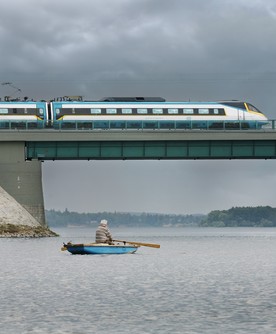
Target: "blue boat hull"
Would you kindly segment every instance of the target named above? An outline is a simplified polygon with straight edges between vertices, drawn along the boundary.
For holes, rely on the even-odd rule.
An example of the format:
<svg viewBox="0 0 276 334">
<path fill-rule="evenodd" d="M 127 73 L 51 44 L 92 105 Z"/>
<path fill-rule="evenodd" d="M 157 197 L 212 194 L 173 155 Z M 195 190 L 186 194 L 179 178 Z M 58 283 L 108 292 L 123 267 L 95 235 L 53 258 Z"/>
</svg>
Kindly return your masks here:
<svg viewBox="0 0 276 334">
<path fill-rule="evenodd" d="M 113 245 L 93 244 L 89 245 L 81 244 L 67 244 L 61 249 L 66 250 L 68 250 L 70 253 L 75 254 L 85 255 L 86 254 L 95 254 L 93 255 L 100 254 L 122 254 L 135 253 L 137 250 L 139 246 L 131 245 Z"/>
</svg>

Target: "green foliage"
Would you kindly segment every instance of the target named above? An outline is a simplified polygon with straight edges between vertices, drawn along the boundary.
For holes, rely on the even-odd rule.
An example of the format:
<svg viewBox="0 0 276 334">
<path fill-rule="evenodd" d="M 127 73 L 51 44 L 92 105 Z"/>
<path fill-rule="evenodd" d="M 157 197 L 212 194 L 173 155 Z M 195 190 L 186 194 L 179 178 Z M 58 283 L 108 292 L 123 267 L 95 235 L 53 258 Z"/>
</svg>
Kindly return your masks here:
<svg viewBox="0 0 276 334">
<path fill-rule="evenodd" d="M 156 227 L 167 226 L 165 227 L 192 226 L 198 226 L 207 227 L 207 226 L 218 227 L 276 227 L 276 209 L 269 206 L 260 207 L 234 207 L 228 210 L 218 210 L 212 211 L 207 215 L 178 215 L 143 213 L 122 213 L 116 212 L 112 213 L 108 212 L 92 213 L 83 213 L 71 212 L 66 209 L 64 212 L 52 210 L 46 210 L 46 216 L 47 224 L 51 227 L 84 226 L 88 226 L 96 228 L 101 219 L 107 219 L 112 227 L 126 226 L 133 227 L 148 227 L 146 226 Z"/>
<path fill-rule="evenodd" d="M 52 210 L 46 210 L 46 218 L 47 224 L 51 227 L 86 226 L 97 227 L 101 219 L 107 219 L 112 227 L 126 226 L 135 227 L 150 226 L 154 227 L 167 226 L 198 226 L 204 216 L 202 215 L 165 215 L 161 214 L 139 213 L 120 213 L 116 212 L 112 213 L 108 212 L 94 213 L 84 213 L 70 212 L 66 209 L 64 212 Z"/>
<path fill-rule="evenodd" d="M 248 226 L 253 227 L 276 227 L 276 209 L 269 206 L 259 206 L 257 207 L 234 207 L 228 210 L 218 211 L 220 210 L 212 211 L 208 214 L 206 218 L 201 221 L 200 226 L 213 226 L 237 227 L 235 226 L 244 227 Z"/>
</svg>

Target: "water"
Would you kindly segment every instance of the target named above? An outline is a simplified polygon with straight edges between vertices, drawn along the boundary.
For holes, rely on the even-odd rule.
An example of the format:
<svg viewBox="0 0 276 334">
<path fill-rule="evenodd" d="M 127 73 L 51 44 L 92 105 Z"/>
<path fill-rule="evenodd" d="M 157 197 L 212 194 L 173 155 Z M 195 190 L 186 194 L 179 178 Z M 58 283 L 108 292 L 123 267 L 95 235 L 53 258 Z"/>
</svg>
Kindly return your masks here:
<svg viewBox="0 0 276 334">
<path fill-rule="evenodd" d="M 62 237 L 32 240 L 0 239 L 1 268 L 0 279 L 1 284 L 0 323 L 1 333 L 14 334 L 36 333 L 40 334 L 131 333 L 179 334 L 190 333 L 211 334 L 222 333 L 276 333 L 276 229 L 239 228 L 233 229 L 189 229 L 185 228 L 171 229 L 161 228 L 149 229 L 112 229 L 113 236 L 122 239 L 161 244 L 161 249 L 141 247 L 136 254 L 118 255 L 74 255 L 59 251 L 63 241 L 90 242 L 94 237 L 94 229 L 70 228 L 72 229 L 55 229 Z"/>
</svg>

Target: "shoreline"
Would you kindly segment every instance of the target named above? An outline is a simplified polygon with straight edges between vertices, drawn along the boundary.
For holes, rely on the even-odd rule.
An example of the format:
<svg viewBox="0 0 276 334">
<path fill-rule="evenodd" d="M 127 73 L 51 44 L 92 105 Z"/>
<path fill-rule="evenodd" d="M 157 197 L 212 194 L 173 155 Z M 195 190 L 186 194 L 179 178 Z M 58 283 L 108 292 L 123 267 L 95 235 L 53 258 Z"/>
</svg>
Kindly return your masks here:
<svg viewBox="0 0 276 334">
<path fill-rule="evenodd" d="M 0 227 L 0 238 L 36 238 L 51 237 L 55 237 L 59 236 L 59 235 L 51 230 L 47 227 L 41 226 L 16 225 L 10 224 L 1 224 Z"/>
</svg>

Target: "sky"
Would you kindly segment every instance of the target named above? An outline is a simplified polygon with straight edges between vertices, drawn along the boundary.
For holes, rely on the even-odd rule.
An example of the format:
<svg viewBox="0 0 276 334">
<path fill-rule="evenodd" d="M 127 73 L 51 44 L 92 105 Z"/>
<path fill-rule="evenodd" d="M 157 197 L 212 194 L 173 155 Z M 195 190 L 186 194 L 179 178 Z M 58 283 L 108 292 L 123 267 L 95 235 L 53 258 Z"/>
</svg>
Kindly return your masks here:
<svg viewBox="0 0 276 334">
<path fill-rule="evenodd" d="M 11 0 L 1 2 L 0 7 L 0 96 L 27 97 L 38 99 L 49 99 L 60 96 L 81 95 L 86 99 L 98 99 L 108 96 L 160 96 L 172 101 L 211 101 L 227 99 L 245 100 L 256 106 L 271 119 L 276 119 L 276 42 L 276 0 L 90 0 L 58 0 Z M 99 212 L 104 211 L 174 213 L 178 214 L 207 213 L 213 210 L 229 209 L 234 206 L 246 206 L 269 205 L 275 207 L 276 160 L 173 161 L 66 161 L 44 162 L 42 166 L 45 208 L 83 212 Z"/>
</svg>

